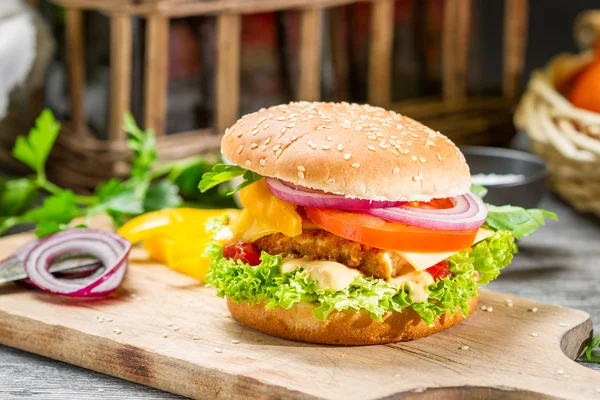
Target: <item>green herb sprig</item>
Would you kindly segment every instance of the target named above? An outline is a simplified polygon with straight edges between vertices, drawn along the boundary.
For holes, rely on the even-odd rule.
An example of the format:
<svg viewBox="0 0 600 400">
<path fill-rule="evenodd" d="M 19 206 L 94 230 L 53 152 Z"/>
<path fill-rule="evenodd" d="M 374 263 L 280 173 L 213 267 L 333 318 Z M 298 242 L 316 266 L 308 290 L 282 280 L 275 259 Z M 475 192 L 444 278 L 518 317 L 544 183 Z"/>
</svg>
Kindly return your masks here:
<svg viewBox="0 0 600 400">
<path fill-rule="evenodd" d="M 118 226 L 137 215 L 150 211 L 181 206 L 184 202 L 180 192 L 185 192 L 199 202 L 185 205 L 196 207 L 204 205 L 230 207 L 232 203 L 231 199 L 224 199 L 224 194 L 216 190 L 201 197 L 189 190 L 191 180 L 196 193 L 195 187 L 202 174 L 210 169 L 214 163 L 200 156 L 167 163 L 157 161 L 156 141 L 153 131 L 140 129 L 131 114 L 127 113 L 124 120 L 124 128 L 128 135 L 127 143 L 133 154 L 130 175 L 126 180 L 111 179 L 98 185 L 92 195 L 79 195 L 68 189 L 62 188 L 49 181 L 46 175 L 46 162 L 60 131 L 60 124 L 55 118 L 51 111 L 46 109 L 41 114 L 27 136 L 18 137 L 13 150 L 13 156 L 33 170 L 35 175 L 13 179 L 0 179 L 0 234 L 20 224 L 35 224 L 37 236 L 43 237 L 67 228 L 73 219 L 80 217 L 90 217 L 104 213 L 108 214 Z M 30 208 L 40 201 L 41 205 Z"/>
</svg>

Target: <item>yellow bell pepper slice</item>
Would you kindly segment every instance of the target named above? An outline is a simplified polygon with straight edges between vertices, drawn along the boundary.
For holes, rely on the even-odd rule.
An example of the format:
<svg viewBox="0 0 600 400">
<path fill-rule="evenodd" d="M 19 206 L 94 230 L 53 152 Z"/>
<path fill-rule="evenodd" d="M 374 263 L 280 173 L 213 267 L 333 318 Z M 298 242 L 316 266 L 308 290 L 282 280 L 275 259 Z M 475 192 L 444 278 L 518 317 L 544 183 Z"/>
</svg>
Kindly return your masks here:
<svg viewBox="0 0 600 400">
<path fill-rule="evenodd" d="M 118 234 L 125 238 L 134 244 L 148 238 L 156 235 L 165 234 L 172 236 L 186 236 L 204 234 L 205 230 L 204 225 L 209 218 L 221 216 L 224 213 L 239 213 L 239 210 L 223 209 L 214 210 L 210 209 L 177 208 L 175 209 L 166 209 L 147 213 L 134 218 L 127 222 L 118 230 Z"/>
<path fill-rule="evenodd" d="M 228 209 L 213 210 L 186 208 L 177 209 L 167 209 L 145 214 L 130 220 L 119 229 L 118 233 L 133 243 L 143 241 L 144 246 L 150 257 L 181 273 L 203 281 L 210 264 L 210 259 L 200 256 L 210 239 L 210 235 L 205 230 L 205 224 L 209 218 L 229 214 L 234 218 L 241 211 Z"/>
</svg>

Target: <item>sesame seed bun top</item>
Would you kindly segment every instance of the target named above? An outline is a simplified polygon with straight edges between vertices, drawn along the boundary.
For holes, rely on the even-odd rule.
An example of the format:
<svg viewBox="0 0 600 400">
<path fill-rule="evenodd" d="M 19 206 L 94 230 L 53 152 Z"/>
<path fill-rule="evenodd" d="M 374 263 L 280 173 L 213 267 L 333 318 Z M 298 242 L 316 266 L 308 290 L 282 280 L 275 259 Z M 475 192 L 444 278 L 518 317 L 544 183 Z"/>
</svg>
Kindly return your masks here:
<svg viewBox="0 0 600 400">
<path fill-rule="evenodd" d="M 470 172 L 463 155 L 450 139 L 439 133 L 408 117 L 374 106 L 342 103 L 308 102 L 296 102 L 263 109 L 243 117 L 227 130 L 222 140 L 221 151 L 227 160 L 265 176 L 278 178 L 301 186 L 345 195 L 352 198 L 400 201 L 428 201 L 434 198 L 451 197 L 469 192 L 471 181 Z"/>
</svg>

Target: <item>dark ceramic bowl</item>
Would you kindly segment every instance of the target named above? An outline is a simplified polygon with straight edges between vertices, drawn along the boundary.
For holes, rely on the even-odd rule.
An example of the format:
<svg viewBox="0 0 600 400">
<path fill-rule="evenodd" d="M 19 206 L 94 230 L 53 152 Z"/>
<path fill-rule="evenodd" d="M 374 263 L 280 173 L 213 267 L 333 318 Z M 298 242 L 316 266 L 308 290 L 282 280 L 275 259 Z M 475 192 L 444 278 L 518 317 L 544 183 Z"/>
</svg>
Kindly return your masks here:
<svg viewBox="0 0 600 400">
<path fill-rule="evenodd" d="M 547 165 L 541 158 L 526 152 L 516 150 L 490 147 L 470 146 L 463 146 L 461 149 L 471 170 L 471 175 L 482 174 L 487 174 L 505 175 L 509 174 L 522 175 L 522 179 L 509 183 L 491 185 L 487 184 L 488 193 L 485 198 L 485 202 L 496 205 L 513 205 L 528 208 L 533 208 L 537 206 L 547 189 L 546 185 Z"/>
</svg>

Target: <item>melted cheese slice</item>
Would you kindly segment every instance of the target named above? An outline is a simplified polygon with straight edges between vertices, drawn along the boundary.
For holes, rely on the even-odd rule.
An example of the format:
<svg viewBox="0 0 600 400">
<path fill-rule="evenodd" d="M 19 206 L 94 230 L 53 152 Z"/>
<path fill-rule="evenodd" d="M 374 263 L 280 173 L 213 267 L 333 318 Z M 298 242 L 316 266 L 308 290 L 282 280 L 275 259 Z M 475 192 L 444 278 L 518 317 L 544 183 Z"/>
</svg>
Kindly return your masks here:
<svg viewBox="0 0 600 400">
<path fill-rule="evenodd" d="M 452 252 L 432 253 L 419 253 L 396 251 L 397 255 L 398 254 L 411 264 L 417 271 L 422 271 L 446 259 L 459 252 L 459 251 Z M 492 236 L 494 232 L 485 228 L 480 228 L 476 236 L 472 245 Z"/>
</svg>

